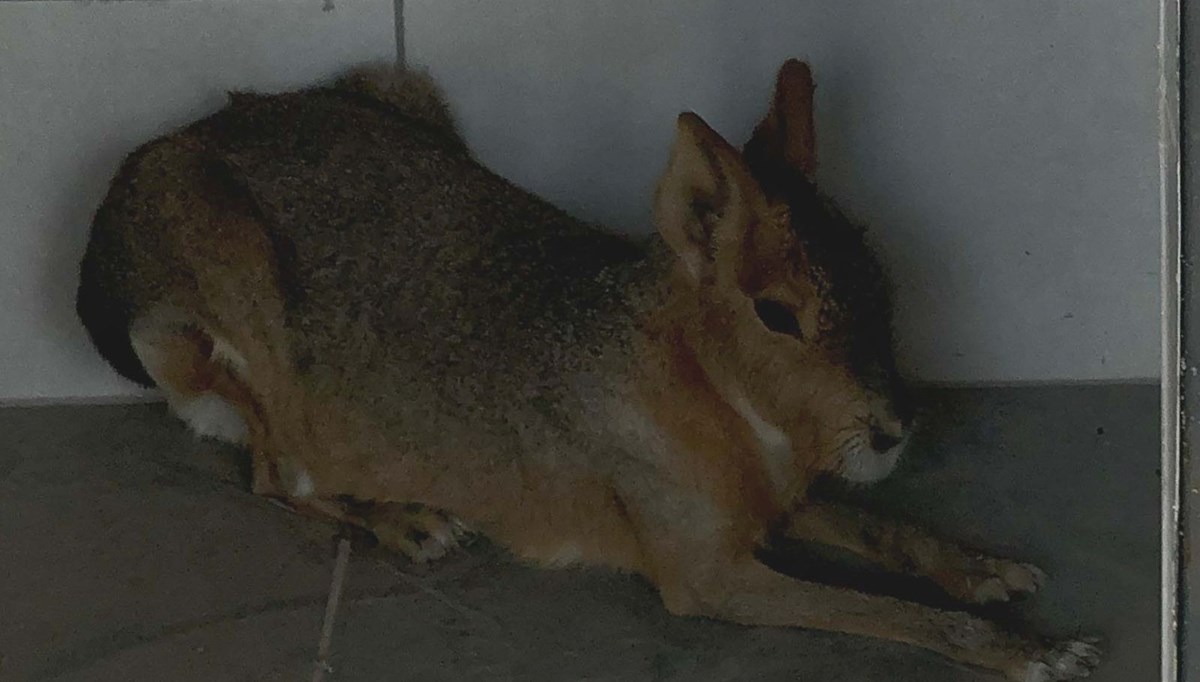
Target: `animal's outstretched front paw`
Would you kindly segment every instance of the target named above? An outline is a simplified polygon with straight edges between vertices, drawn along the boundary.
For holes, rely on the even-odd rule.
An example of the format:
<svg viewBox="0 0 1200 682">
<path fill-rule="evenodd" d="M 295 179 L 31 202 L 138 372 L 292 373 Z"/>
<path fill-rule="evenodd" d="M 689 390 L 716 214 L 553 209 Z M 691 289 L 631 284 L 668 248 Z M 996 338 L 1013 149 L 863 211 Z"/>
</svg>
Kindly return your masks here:
<svg viewBox="0 0 1200 682">
<path fill-rule="evenodd" d="M 417 504 L 379 504 L 374 507 L 365 519 L 368 527 L 382 545 L 400 551 L 413 562 L 425 562 L 441 558 L 458 547 L 469 531 L 461 521 L 445 513 Z"/>
<path fill-rule="evenodd" d="M 1061 642 L 1046 650 L 1039 659 L 1028 664 L 1013 677 L 1019 682 L 1057 682 L 1087 677 L 1100 663 L 1101 652 L 1097 645 L 1098 639 L 1081 639 Z"/>
<path fill-rule="evenodd" d="M 981 562 L 979 574 L 967 576 L 966 589 L 961 596 L 969 603 L 982 604 L 1005 602 L 1032 594 L 1040 589 L 1045 583 L 1047 576 L 1042 570 L 1030 564 L 995 558 L 987 558 Z"/>
</svg>

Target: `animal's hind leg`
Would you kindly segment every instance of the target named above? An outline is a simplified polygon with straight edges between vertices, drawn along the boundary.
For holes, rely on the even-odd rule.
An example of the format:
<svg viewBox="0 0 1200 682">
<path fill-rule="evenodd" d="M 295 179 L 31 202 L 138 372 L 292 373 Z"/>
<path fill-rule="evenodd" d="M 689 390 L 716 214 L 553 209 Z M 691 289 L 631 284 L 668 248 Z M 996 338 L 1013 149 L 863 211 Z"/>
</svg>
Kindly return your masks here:
<svg viewBox="0 0 1200 682">
<path fill-rule="evenodd" d="M 254 494 L 281 499 L 298 512 L 360 527 L 372 532 L 382 544 L 404 553 L 409 559 L 421 562 L 439 558 L 458 546 L 467 529 L 460 521 L 441 512 L 415 504 L 357 502 L 312 496 L 315 485 L 309 472 L 287 457 L 271 457 L 266 446 L 267 426 L 260 403 L 245 381 L 245 361 L 236 348 L 197 325 L 169 320 L 145 320 L 135 326 L 132 336 L 133 345 L 147 371 L 164 392 L 173 411 L 201 435 L 247 446 L 251 457 L 251 487 Z"/>
<path fill-rule="evenodd" d="M 471 531 L 462 521 L 445 512 L 415 503 L 365 502 L 342 496 L 332 499 L 311 497 L 302 499 L 286 498 L 287 504 L 298 513 L 330 519 L 368 531 L 382 546 L 398 551 L 411 561 L 421 563 L 432 561 L 443 557 L 460 546 Z"/>
<path fill-rule="evenodd" d="M 290 486 L 282 485 L 280 468 L 264 452 L 266 428 L 259 403 L 240 375 L 246 370 L 243 356 L 228 343 L 213 336 L 199 325 L 168 314 L 159 313 L 141 318 L 131 330 L 131 342 L 142 364 L 164 394 L 171 409 L 199 435 L 247 447 L 251 456 L 251 489 L 257 495 L 280 497 L 303 486 L 302 471 L 283 471 L 291 477 Z"/>
<path fill-rule="evenodd" d="M 399 551 L 413 562 L 426 562 L 440 558 L 458 547 L 467 532 L 466 526 L 459 520 L 445 513 L 422 505 L 384 502 L 362 502 L 346 497 L 328 498 L 312 496 L 315 483 L 308 472 L 286 457 L 271 458 L 253 444 L 262 440 L 251 437 L 253 484 L 256 494 L 283 498 L 299 512 L 331 519 L 368 530 L 385 546 Z M 228 371 L 218 371 L 213 384 L 214 389 L 248 414 L 252 434 L 265 427 L 258 415 L 257 403 L 244 384 Z"/>
<path fill-rule="evenodd" d="M 250 436 L 250 418 L 255 412 L 253 405 L 247 404 L 249 391 L 240 391 L 243 395 L 230 395 L 231 383 L 218 388 L 223 375 L 232 371 L 225 363 L 236 363 L 241 357 L 222 358 L 222 345 L 198 326 L 169 320 L 141 319 L 131 331 L 131 342 L 142 364 L 166 397 L 171 409 L 199 435 L 241 445 L 246 444 Z"/>
<path fill-rule="evenodd" d="M 355 517 L 355 524 L 371 532 L 383 546 L 399 551 L 414 562 L 426 562 L 440 558 L 459 547 L 463 540 L 470 532 L 464 523 L 447 513 L 417 503 L 364 503 L 351 500 L 345 504 L 348 512 Z"/>
</svg>

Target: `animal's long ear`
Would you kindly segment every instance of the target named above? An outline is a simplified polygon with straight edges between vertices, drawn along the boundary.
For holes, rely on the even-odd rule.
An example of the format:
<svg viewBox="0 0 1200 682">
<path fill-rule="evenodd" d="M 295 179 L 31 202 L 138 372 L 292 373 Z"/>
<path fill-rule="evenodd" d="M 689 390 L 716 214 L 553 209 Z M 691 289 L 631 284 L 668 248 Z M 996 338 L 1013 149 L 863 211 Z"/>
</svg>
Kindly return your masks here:
<svg viewBox="0 0 1200 682">
<path fill-rule="evenodd" d="M 817 166 L 816 142 L 813 110 L 815 86 L 809 65 L 794 58 L 784 63 L 778 72 L 773 98 L 769 112 L 756 128 L 751 139 L 745 146 L 746 159 L 753 165 L 758 161 L 781 162 L 811 177 Z"/>
<path fill-rule="evenodd" d="M 708 279 L 735 266 L 748 230 L 755 223 L 756 214 L 765 209 L 765 199 L 738 152 L 693 112 L 680 114 L 668 166 L 659 183 L 655 201 L 655 218 L 659 232 L 697 280 Z"/>
</svg>

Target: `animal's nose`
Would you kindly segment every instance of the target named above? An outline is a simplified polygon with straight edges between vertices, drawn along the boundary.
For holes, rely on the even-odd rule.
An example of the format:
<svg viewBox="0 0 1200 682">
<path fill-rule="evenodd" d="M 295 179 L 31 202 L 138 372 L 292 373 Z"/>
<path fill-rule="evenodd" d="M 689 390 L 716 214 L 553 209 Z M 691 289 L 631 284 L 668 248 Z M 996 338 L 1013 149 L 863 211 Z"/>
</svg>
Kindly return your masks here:
<svg viewBox="0 0 1200 682">
<path fill-rule="evenodd" d="M 893 413 L 900 421 L 902 428 L 906 431 L 912 427 L 916 416 L 913 402 L 906 387 L 901 386 L 895 390 L 892 406 Z"/>
<path fill-rule="evenodd" d="M 885 452 L 890 450 L 899 444 L 903 440 L 902 436 L 895 435 L 888 433 L 877 427 L 872 427 L 870 431 L 870 444 L 873 449 L 878 452 Z"/>
</svg>

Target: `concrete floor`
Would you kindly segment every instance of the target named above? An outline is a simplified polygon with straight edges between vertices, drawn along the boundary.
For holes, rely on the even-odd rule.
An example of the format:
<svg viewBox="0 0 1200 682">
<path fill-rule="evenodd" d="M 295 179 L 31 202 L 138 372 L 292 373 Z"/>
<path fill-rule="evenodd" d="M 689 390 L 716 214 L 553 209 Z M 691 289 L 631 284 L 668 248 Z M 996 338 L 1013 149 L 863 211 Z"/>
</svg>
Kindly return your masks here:
<svg viewBox="0 0 1200 682">
<path fill-rule="evenodd" d="M 192 439 L 161 405 L 6 408 L 0 416 L 0 584 L 0 680 L 248 680 L 309 680 L 333 565 L 332 527 L 287 513 L 248 493 L 242 457 L 229 448 Z M 1097 386 L 930 391 L 928 412 L 905 467 L 869 494 L 871 503 L 909 515 L 970 543 L 1039 563 L 1052 577 L 1044 592 L 1011 613 L 1054 633 L 1097 632 L 1107 639 L 1108 658 L 1093 680 L 1115 682 L 1158 680 L 1158 395 L 1156 386 Z M 809 680 L 825 682 L 960 682 L 996 679 L 904 646 L 812 631 L 749 628 L 667 616 L 650 588 L 639 579 L 591 570 L 538 571 L 515 565 L 484 541 L 433 566 L 417 567 L 379 550 L 355 551 L 333 637 L 330 682 L 405 680 Z"/>
</svg>

